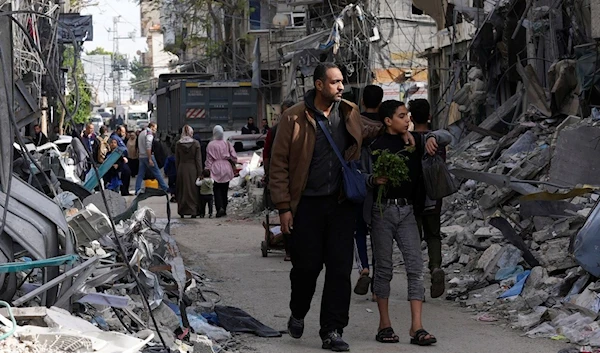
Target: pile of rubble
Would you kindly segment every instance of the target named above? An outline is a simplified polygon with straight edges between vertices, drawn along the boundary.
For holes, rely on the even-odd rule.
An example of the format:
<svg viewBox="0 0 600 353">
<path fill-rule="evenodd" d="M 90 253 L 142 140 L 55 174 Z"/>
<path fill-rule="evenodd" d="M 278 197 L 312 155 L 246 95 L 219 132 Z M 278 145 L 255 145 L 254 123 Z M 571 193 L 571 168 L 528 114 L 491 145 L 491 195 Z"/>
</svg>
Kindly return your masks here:
<svg viewBox="0 0 600 353">
<path fill-rule="evenodd" d="M 595 120 L 570 116 L 565 119 L 548 118 L 535 109 L 531 109 L 510 125 L 509 131 L 499 136 L 492 131 L 486 136 L 483 128 L 459 142 L 450 153 L 451 172 L 463 183 L 457 193 L 445 199 L 442 217 L 443 249 L 443 263 L 448 279 L 447 299 L 478 312 L 477 320 L 504 322 L 515 328 L 526 331 L 527 336 L 563 339 L 579 345 L 600 346 L 600 321 L 596 321 L 600 310 L 600 282 L 592 273 L 598 276 L 597 256 L 590 244 L 600 243 L 600 233 L 593 234 L 585 230 L 600 220 L 595 211 L 599 197 L 588 184 L 598 184 L 596 171 L 600 158 L 594 148 L 600 135 L 600 124 Z"/>
<path fill-rule="evenodd" d="M 0 273 L 15 273 L 19 286 L 9 303 L 0 302 L 6 308 L 0 309 L 0 352 L 148 352 L 234 352 L 240 348 L 240 343 L 225 327 L 231 315 L 248 315 L 235 308 L 218 306 L 219 296 L 210 286 L 210 280 L 186 268 L 175 241 L 170 235 L 170 221 L 160 226 L 152 209 L 145 207 L 139 208 L 138 203 L 151 196 L 166 197 L 159 191 L 147 190 L 128 206 L 124 198 L 114 192 L 104 191 L 108 203 L 103 202 L 102 193 L 96 193 L 82 201 L 71 192 L 63 192 L 55 199 L 63 208 L 70 232 L 61 241 L 63 251 L 70 235 L 75 252 L 35 262 L 23 252 L 15 255 L 16 261 L 0 265 Z M 51 267 L 62 269 L 52 279 L 48 279 L 46 269 Z M 281 334 L 264 329 L 263 331 L 274 336 Z M 114 230 L 109 215 L 114 215 L 115 226 Z"/>
</svg>

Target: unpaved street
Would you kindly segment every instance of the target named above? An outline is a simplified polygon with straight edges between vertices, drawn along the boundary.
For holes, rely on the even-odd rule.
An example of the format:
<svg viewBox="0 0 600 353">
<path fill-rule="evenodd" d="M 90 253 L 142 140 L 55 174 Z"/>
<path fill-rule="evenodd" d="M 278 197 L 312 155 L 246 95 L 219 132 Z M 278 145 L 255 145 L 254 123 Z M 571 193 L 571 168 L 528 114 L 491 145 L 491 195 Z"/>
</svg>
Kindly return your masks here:
<svg viewBox="0 0 600 353">
<path fill-rule="evenodd" d="M 284 262 L 282 254 L 270 254 L 268 258 L 262 258 L 260 250 L 260 242 L 264 237 L 263 229 L 256 220 L 242 220 L 232 217 L 228 219 L 195 219 L 175 220 L 172 232 L 180 247 L 187 266 L 207 275 L 214 281 L 213 285 L 223 298 L 222 304 L 241 308 L 267 325 L 279 330 L 285 329 L 288 316 L 289 284 L 289 270 L 292 264 Z M 402 273 L 394 276 L 390 305 L 395 329 L 401 340 L 400 344 L 382 344 L 375 341 L 378 318 L 376 304 L 353 293 L 350 324 L 343 337 L 351 344 L 351 350 L 355 352 L 409 352 L 426 351 L 430 353 L 445 352 L 469 352 L 555 353 L 568 345 L 546 339 L 531 339 L 520 336 L 520 332 L 494 324 L 479 322 L 473 319 L 475 314 L 442 299 L 428 299 L 424 306 L 424 327 L 437 336 L 439 343 L 434 347 L 417 347 L 408 344 L 409 308 L 406 298 L 406 282 Z M 241 336 L 249 352 L 273 353 L 322 352 L 318 331 L 318 316 L 323 275 L 322 274 L 311 311 L 305 320 L 307 325 L 303 339 L 295 340 L 286 335 L 281 338 L 264 339 L 251 336 Z M 164 203 L 152 204 L 160 218 L 164 214 Z M 358 275 L 354 273 L 354 281 Z"/>
</svg>

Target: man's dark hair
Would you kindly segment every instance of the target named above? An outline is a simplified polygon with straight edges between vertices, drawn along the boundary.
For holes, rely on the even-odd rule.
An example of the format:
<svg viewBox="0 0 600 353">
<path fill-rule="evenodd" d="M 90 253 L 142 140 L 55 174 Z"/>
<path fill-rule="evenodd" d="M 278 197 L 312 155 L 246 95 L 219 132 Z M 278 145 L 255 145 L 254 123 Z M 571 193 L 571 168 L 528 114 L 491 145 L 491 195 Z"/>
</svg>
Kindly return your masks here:
<svg viewBox="0 0 600 353">
<path fill-rule="evenodd" d="M 384 101 L 379 108 L 379 117 L 382 122 L 383 122 L 385 118 L 392 118 L 394 114 L 398 108 L 405 105 L 403 102 L 396 100 L 387 100 L 389 101 Z"/>
<path fill-rule="evenodd" d="M 425 99 L 416 99 L 409 102 L 409 111 L 415 124 L 427 124 L 430 116 L 430 106 L 429 102 Z"/>
<path fill-rule="evenodd" d="M 40 127 L 40 125 L 39 124 L 36 124 L 32 127 L 36 128 L 34 127 Z"/>
<path fill-rule="evenodd" d="M 366 108 L 371 109 L 375 109 L 381 104 L 384 94 L 383 90 L 380 86 L 374 85 L 368 85 L 364 88 L 363 95 L 363 102 Z"/>
<path fill-rule="evenodd" d="M 250 116 L 250 118 L 249 116 L 247 120 L 249 121 L 250 119 L 254 120 L 254 117 Z"/>
<path fill-rule="evenodd" d="M 202 176 L 206 178 L 210 177 L 211 175 L 211 173 L 209 169 L 204 169 L 202 173 Z"/>
<path fill-rule="evenodd" d="M 105 134 L 107 131 L 108 130 L 107 127 L 103 126 L 101 126 L 99 130 L 100 134 Z"/>
<path fill-rule="evenodd" d="M 315 68 L 313 76 L 313 81 L 316 86 L 316 81 L 320 80 L 324 83 L 327 77 L 327 71 L 334 68 L 339 69 L 339 68 L 336 64 L 329 62 L 323 62 L 325 63 L 321 63 Z"/>
</svg>

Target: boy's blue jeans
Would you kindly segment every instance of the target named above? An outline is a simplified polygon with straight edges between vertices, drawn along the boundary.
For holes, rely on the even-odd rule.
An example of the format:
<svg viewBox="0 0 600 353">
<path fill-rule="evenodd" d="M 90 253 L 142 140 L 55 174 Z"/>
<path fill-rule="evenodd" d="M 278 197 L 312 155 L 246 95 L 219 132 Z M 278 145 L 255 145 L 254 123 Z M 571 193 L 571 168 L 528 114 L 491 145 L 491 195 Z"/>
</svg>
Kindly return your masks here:
<svg viewBox="0 0 600 353">
<path fill-rule="evenodd" d="M 149 169 L 154 177 L 158 182 L 161 189 L 166 192 L 168 191 L 168 186 L 164 180 L 158 167 L 156 160 L 154 156 L 152 156 L 153 165 L 152 168 L 149 164 L 149 157 L 144 158 L 140 157 L 139 160 L 139 171 L 136 180 L 135 190 L 136 194 L 140 191 L 144 177 L 146 173 L 146 169 Z"/>
</svg>

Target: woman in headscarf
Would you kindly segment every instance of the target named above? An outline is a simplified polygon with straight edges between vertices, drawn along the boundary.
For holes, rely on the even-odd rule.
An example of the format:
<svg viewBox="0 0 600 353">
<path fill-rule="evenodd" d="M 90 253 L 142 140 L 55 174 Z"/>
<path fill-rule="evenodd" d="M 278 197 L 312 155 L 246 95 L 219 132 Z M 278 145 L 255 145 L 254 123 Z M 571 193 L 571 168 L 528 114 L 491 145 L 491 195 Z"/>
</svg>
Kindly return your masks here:
<svg viewBox="0 0 600 353">
<path fill-rule="evenodd" d="M 175 151 L 175 163 L 177 172 L 176 185 L 176 196 L 178 207 L 178 213 L 182 219 L 186 215 L 191 215 L 193 219 L 197 217 L 199 206 L 199 195 L 196 181 L 202 174 L 202 165 L 200 145 L 197 141 L 193 139 L 193 130 L 189 125 L 185 125 L 182 130 L 182 134 L 180 139 L 177 143 Z"/>
<path fill-rule="evenodd" d="M 213 140 L 207 145 L 207 154 L 205 167 L 211 171 L 211 175 L 214 182 L 214 196 L 217 213 L 216 217 L 222 217 L 227 215 L 228 193 L 229 183 L 234 177 L 234 172 L 233 167 L 237 161 L 237 156 L 233 147 L 230 143 L 224 140 L 224 131 L 222 127 L 218 125 L 213 128 Z"/>
</svg>

